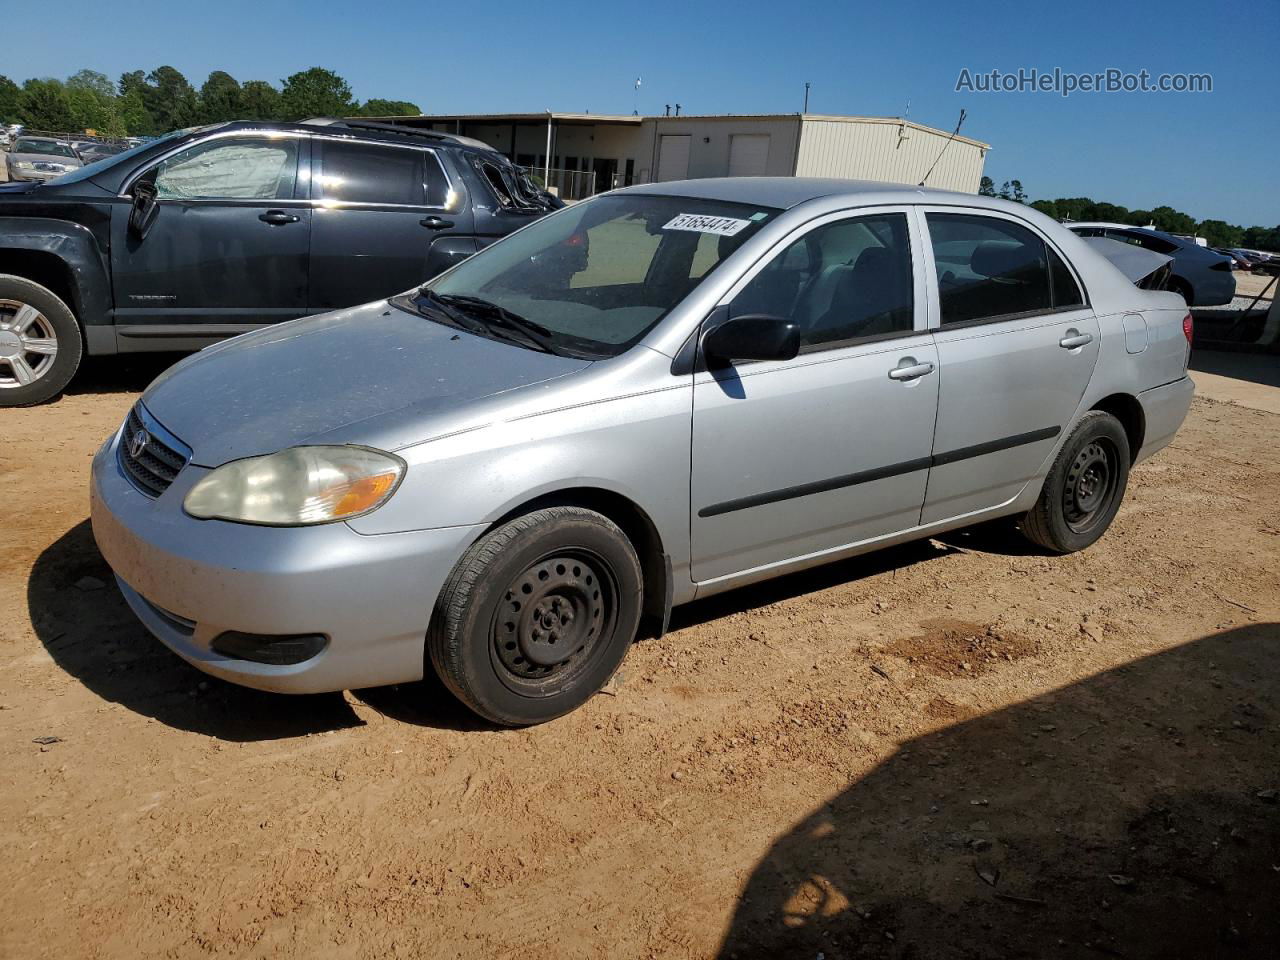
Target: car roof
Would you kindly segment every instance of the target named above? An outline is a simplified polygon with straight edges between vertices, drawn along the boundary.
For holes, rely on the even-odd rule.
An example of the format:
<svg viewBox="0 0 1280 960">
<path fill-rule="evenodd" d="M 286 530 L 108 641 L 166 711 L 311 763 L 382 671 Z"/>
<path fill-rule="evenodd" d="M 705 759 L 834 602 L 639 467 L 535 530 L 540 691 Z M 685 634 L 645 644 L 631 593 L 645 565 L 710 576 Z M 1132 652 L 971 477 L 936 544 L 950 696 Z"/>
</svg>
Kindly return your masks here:
<svg viewBox="0 0 1280 960">
<path fill-rule="evenodd" d="M 857 204 L 888 204 L 953 203 L 960 201 L 969 206 L 1005 209 L 1010 202 L 974 194 L 874 181 L 826 178 L 778 177 L 722 177 L 650 183 L 616 190 L 614 194 L 639 194 L 699 198 L 787 209 L 818 198 L 845 198 Z"/>
<path fill-rule="evenodd" d="M 496 152 L 492 146 L 479 140 L 447 133 L 399 126 L 371 121 L 330 117 L 316 117 L 298 121 L 229 121 L 216 127 L 225 130 L 271 130 L 302 133 L 315 133 L 321 128 L 327 133 L 340 136 L 344 135 L 389 143 L 403 143 L 407 140 L 425 144 L 448 145 L 491 152 Z"/>
<path fill-rule="evenodd" d="M 55 137 L 19 135 L 22 140 L 38 142 L 45 142 L 66 145 L 70 145 L 65 141 Z"/>
</svg>

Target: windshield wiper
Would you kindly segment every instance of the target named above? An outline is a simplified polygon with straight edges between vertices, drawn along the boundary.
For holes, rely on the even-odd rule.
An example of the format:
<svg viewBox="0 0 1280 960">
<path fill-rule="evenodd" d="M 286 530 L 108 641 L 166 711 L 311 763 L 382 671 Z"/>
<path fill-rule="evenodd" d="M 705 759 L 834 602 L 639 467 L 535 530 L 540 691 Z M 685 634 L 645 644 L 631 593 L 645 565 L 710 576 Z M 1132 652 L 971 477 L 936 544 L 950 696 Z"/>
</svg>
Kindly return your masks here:
<svg viewBox="0 0 1280 960">
<path fill-rule="evenodd" d="M 545 352 L 566 357 L 566 353 L 554 344 L 552 331 L 541 324 L 528 320 L 496 303 L 482 298 L 464 295 L 432 295 L 444 305 L 456 304 L 466 308 L 480 311 L 496 321 L 502 326 L 519 333 Z"/>
<path fill-rule="evenodd" d="M 463 316 L 449 306 L 446 300 L 425 285 L 418 289 L 415 304 L 417 299 L 423 300 L 433 309 L 439 313 L 443 314 L 446 319 L 456 326 L 474 333 L 486 333 L 488 329 L 484 324 L 467 316 Z"/>
</svg>

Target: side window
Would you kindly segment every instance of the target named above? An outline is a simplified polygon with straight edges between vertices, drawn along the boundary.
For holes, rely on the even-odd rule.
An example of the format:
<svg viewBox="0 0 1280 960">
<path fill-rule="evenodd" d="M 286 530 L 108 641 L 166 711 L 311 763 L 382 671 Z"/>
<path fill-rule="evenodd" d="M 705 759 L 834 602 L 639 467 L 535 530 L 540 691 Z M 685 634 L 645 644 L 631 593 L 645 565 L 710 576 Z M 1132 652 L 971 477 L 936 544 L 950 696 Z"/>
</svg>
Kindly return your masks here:
<svg viewBox="0 0 1280 960">
<path fill-rule="evenodd" d="M 320 194 L 323 199 L 360 203 L 421 206 L 425 204 L 423 151 L 392 146 L 381 146 L 324 140 L 322 144 L 322 173 L 320 179 Z"/>
<path fill-rule="evenodd" d="M 927 218 L 937 271 L 942 324 L 945 326 L 1050 310 L 1052 306 L 1048 250 L 1043 240 L 1030 230 L 1009 221 L 978 215 L 939 213 L 928 213 Z"/>
<path fill-rule="evenodd" d="M 1079 287 L 1065 263 L 1051 248 L 1047 250 L 1050 267 L 1053 308 L 1058 309 L 1084 305 L 1084 299 Z"/>
<path fill-rule="evenodd" d="M 790 318 L 801 326 L 803 349 L 829 348 L 867 337 L 909 333 L 913 328 L 914 310 L 911 254 L 906 216 L 898 212 L 837 221 L 814 229 L 782 250 L 738 295 L 730 306 L 732 316 L 760 313 Z"/>
<path fill-rule="evenodd" d="M 290 138 L 278 139 L 219 139 L 197 144 L 161 162 L 155 169 L 155 183 L 158 197 L 164 199 L 293 199 L 297 172 L 298 140 Z"/>
</svg>

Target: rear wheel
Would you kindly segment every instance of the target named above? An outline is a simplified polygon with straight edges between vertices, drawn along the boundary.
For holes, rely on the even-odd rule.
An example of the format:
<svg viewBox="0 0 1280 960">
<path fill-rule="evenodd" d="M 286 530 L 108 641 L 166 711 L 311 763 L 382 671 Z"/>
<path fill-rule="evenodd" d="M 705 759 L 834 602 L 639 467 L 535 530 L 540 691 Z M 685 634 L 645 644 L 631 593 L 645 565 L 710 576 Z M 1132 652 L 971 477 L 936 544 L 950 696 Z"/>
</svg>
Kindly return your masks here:
<svg viewBox="0 0 1280 960">
<path fill-rule="evenodd" d="M 467 551 L 449 578 L 437 602 L 426 644 L 431 662 L 444 683 L 472 710 L 495 723 L 512 726 L 540 723 L 573 710 L 601 689 L 620 665 L 636 635 L 642 607 L 643 579 L 636 553 L 623 532 L 602 514 L 576 507 L 550 507 L 519 517 L 488 533 Z"/>
<path fill-rule="evenodd" d="M 82 339 L 78 323 L 67 305 L 47 288 L 24 278 L 0 274 L 0 407 L 26 406 L 43 402 L 59 394 L 71 379 L 79 365 L 82 351 Z"/>
<path fill-rule="evenodd" d="M 1171 277 L 1168 282 L 1167 287 L 1170 291 L 1177 293 L 1184 299 L 1188 307 L 1191 307 L 1193 303 L 1193 291 L 1189 283 L 1180 277 Z"/>
<path fill-rule="evenodd" d="M 1126 488 L 1130 465 L 1130 454 L 1127 435 L 1117 419 L 1104 411 L 1091 411 L 1080 420 L 1061 449 L 1047 477 L 1036 505 L 1023 518 L 1020 529 L 1031 541 L 1053 552 L 1068 553 L 1083 549 L 1099 539 L 1109 526 L 1118 510 Z"/>
</svg>

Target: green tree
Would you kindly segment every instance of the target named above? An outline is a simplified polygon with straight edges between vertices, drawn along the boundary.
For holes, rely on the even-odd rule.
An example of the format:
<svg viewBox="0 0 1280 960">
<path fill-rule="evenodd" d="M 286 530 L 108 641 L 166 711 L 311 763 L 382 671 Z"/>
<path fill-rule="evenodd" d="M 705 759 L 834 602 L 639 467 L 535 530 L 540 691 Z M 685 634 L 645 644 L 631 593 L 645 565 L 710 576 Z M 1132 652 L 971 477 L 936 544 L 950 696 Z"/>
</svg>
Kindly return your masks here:
<svg viewBox="0 0 1280 960">
<path fill-rule="evenodd" d="M 7 76 L 0 75 L 0 122 L 9 123 L 17 121 L 21 110 L 22 98 L 22 89 Z"/>
<path fill-rule="evenodd" d="M 26 80 L 23 86 L 19 116 L 23 123 L 32 129 L 59 132 L 68 132 L 72 130 L 74 120 L 68 101 L 66 88 L 62 82 L 55 79 L 33 79 Z"/>
<path fill-rule="evenodd" d="M 81 69 L 66 80 L 66 88 L 71 89 L 85 90 L 104 100 L 114 99 L 116 95 L 116 90 L 109 78 L 105 74 L 87 69 Z"/>
<path fill-rule="evenodd" d="M 165 65 L 154 70 L 146 76 L 146 85 L 142 88 L 143 100 L 158 129 L 163 132 L 190 126 L 198 122 L 198 100 L 195 90 L 182 74 L 172 66 Z"/>
<path fill-rule="evenodd" d="M 993 180 L 988 176 L 982 176 L 980 182 L 978 194 L 982 196 L 992 197 L 996 196 Z"/>
<path fill-rule="evenodd" d="M 72 127 L 76 129 L 93 130 L 97 135 L 122 136 L 127 132 L 118 110 L 118 101 L 113 83 L 103 74 L 89 70 L 81 70 L 67 79 L 65 86 L 66 97 L 72 117 Z"/>
<path fill-rule="evenodd" d="M 1156 228 L 1167 233 L 1184 234 L 1194 234 L 1196 229 L 1196 221 L 1188 215 L 1167 206 L 1158 206 L 1151 211 L 1151 216 Z"/>
<path fill-rule="evenodd" d="M 371 117 L 416 116 L 421 115 L 422 111 L 416 104 L 406 101 L 389 100 L 375 98 L 367 101 L 360 107 L 359 112 L 362 116 Z"/>
<path fill-rule="evenodd" d="M 315 116 L 348 116 L 356 113 L 356 107 L 351 98 L 351 90 L 346 81 L 334 72 L 320 67 L 313 67 L 292 75 L 285 80 L 282 95 L 283 119 L 298 120 Z"/>
<path fill-rule="evenodd" d="M 199 95 L 199 112 L 201 123 L 211 123 L 242 118 L 242 93 L 240 85 L 231 75 L 223 71 L 212 71 L 202 86 Z"/>
<path fill-rule="evenodd" d="M 1211 247 L 1224 247 L 1229 248 L 1242 246 L 1244 232 L 1241 227 L 1229 224 L 1222 220 L 1210 219 L 1202 222 L 1199 227 L 1198 233 L 1205 238 Z"/>
<path fill-rule="evenodd" d="M 1037 200 L 1030 203 L 1031 207 L 1051 218 L 1057 220 L 1061 220 L 1057 207 L 1056 202 L 1052 200 Z"/>
<path fill-rule="evenodd" d="M 283 119 L 283 114 L 280 91 L 266 81 L 254 80 L 243 83 L 240 96 L 240 113 L 242 119 L 266 120 Z"/>
<path fill-rule="evenodd" d="M 126 134 L 134 136 L 154 136 L 158 131 L 154 120 L 146 107 L 141 91 L 132 88 L 129 92 L 118 97 L 116 103 L 117 112 Z"/>
</svg>

